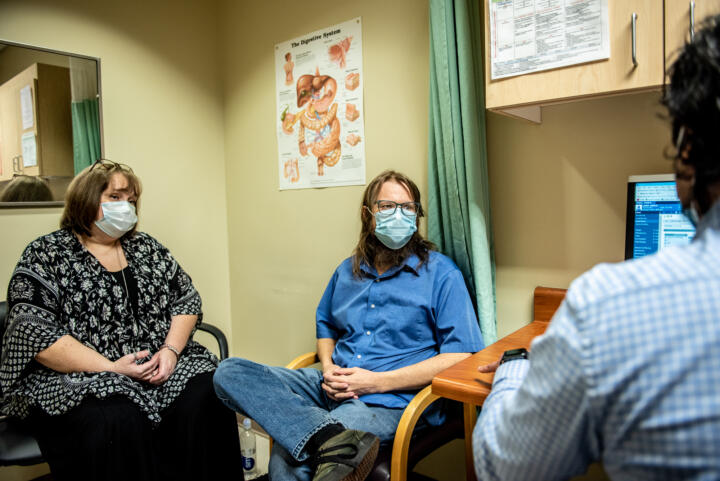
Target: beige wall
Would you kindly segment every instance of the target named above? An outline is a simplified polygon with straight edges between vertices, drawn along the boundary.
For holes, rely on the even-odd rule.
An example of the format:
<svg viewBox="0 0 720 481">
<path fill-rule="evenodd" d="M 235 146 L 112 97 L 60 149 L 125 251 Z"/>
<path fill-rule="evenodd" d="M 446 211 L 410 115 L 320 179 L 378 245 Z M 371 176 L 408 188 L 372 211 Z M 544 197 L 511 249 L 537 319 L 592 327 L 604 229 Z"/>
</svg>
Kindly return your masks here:
<svg viewBox="0 0 720 481">
<path fill-rule="evenodd" d="M 493 231 L 496 251 L 498 335 L 503 337 L 531 320 L 532 292 L 535 286 L 567 287 L 571 280 L 597 263 L 622 261 L 624 257 L 626 185 L 628 175 L 672 172 L 671 163 L 662 155 L 669 139 L 669 126 L 657 115 L 662 113 L 659 92 L 591 100 L 543 108 L 543 123 L 536 125 L 491 113 L 488 117 L 488 147 Z"/>
<path fill-rule="evenodd" d="M 231 334 L 231 354 L 280 365 L 314 346 L 314 309 L 335 266 L 350 253 L 359 232 L 358 205 L 363 186 L 279 192 L 276 154 L 273 46 L 277 43 L 361 15 L 363 23 L 367 180 L 386 168 L 402 170 L 416 180 L 425 196 L 427 183 L 428 3 L 414 0 L 339 2 L 313 10 L 287 0 L 268 3 L 224 0 L 214 9 L 205 2 L 130 2 L 97 6 L 78 0 L 54 6 L 54 2 L 4 1 L 0 6 L 0 28 L 3 38 L 101 57 L 102 61 L 106 150 L 108 157 L 131 163 L 144 181 L 146 191 L 140 225 L 167 245 L 193 277 L 204 299 L 207 317 Z M 571 279 L 597 262 L 623 258 L 625 187 L 627 175 L 670 171 L 661 154 L 667 138 L 665 123 L 655 118 L 657 95 L 645 94 L 546 107 L 542 126 L 488 114 L 488 145 L 494 232 L 497 257 L 498 331 L 501 336 L 530 321 L 531 291 L 537 284 L 566 287 Z M 0 210 L 0 286 L 5 286 L 22 247 L 31 239 L 55 228 L 60 210 Z M 457 480 L 463 466 L 455 446 L 453 463 L 431 463 L 428 469 Z M 92 9 L 82 13 L 77 4 Z"/>
<path fill-rule="evenodd" d="M 172 0 L 115 2 L 4 0 L 0 5 L 0 36 L 8 40 L 100 57 L 102 62 L 103 113 L 106 156 L 131 164 L 143 181 L 145 190 L 140 216 L 140 227 L 168 246 L 194 280 L 203 298 L 207 320 L 218 324 L 231 336 L 225 169 L 221 67 L 217 45 L 218 13 L 214 2 L 177 1 Z M 59 219 L 60 209 L 0 210 L 0 299 L 4 299 L 8 279 L 23 248 L 32 239 L 55 228 Z M 27 479 L 31 476 L 2 468 L 0 479 Z"/>
<path fill-rule="evenodd" d="M 233 352 L 237 355 L 274 364 L 285 364 L 296 355 L 315 348 L 314 310 L 334 269 L 351 252 L 359 233 L 359 206 L 363 186 L 278 192 L 274 55 L 275 44 L 358 16 L 362 16 L 365 96 L 364 115 L 368 181 L 385 168 L 395 168 L 414 178 L 425 195 L 426 183 L 428 84 L 428 5 L 426 1 L 408 0 L 394 1 L 334 2 L 315 9 L 289 0 L 274 1 L 272 7 L 262 2 L 224 2 L 225 130 L 227 166 L 228 217 L 234 335 Z"/>
</svg>

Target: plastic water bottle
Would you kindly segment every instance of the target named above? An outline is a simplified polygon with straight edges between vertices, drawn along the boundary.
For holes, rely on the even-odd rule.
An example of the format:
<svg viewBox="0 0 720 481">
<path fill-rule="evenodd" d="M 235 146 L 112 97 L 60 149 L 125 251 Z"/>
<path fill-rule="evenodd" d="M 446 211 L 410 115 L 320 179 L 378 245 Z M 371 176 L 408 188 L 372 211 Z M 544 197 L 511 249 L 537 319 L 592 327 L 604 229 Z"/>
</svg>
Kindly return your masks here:
<svg viewBox="0 0 720 481">
<path fill-rule="evenodd" d="M 251 422 L 250 418 L 244 418 L 243 423 L 243 431 L 240 436 L 241 454 L 243 469 L 246 479 L 251 475 L 255 474 L 257 469 L 256 464 L 256 440 L 255 435 L 251 428 Z"/>
</svg>

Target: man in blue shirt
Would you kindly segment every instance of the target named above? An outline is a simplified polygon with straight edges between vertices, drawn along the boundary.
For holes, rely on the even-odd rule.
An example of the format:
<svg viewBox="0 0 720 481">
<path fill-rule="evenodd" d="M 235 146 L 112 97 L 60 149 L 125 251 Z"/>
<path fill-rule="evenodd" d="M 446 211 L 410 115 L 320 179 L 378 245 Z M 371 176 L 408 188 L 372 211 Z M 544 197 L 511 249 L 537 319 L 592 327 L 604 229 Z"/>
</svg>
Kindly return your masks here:
<svg viewBox="0 0 720 481">
<path fill-rule="evenodd" d="M 430 383 L 434 375 L 483 347 L 477 320 L 461 273 L 450 259 L 433 250 L 433 245 L 421 237 L 417 230 L 419 218 L 423 215 L 418 187 L 408 178 L 396 172 L 386 171 L 371 181 L 365 191 L 361 209 L 362 230 L 354 253 L 336 269 L 320 301 L 316 315 L 317 353 L 323 368 L 293 370 L 267 366 L 236 358 L 226 360 L 218 367 L 214 380 L 217 394 L 227 406 L 254 418 L 275 440 L 270 463 L 270 478 L 280 480 L 364 480 L 373 465 L 379 442 L 391 442 L 404 409 L 417 391 Z M 442 411 L 430 409 L 423 422 L 435 426 L 443 421 Z"/>
<path fill-rule="evenodd" d="M 671 70 L 671 82 L 664 100 L 671 118 L 677 155 L 675 161 L 678 194 L 691 219 L 700 219 L 695 238 L 689 246 L 666 249 L 655 255 L 617 265 L 599 265 L 575 281 L 545 334 L 534 341 L 528 361 L 519 352 L 506 352 L 500 364 L 480 367 L 484 373 L 496 369 L 492 391 L 485 403 L 473 435 L 476 472 L 479 480 L 543 480 L 566 479 L 585 472 L 589 463 L 599 460 L 612 480 L 719 480 L 720 476 L 720 29 L 720 16 L 712 20 L 681 53 Z"/>
</svg>

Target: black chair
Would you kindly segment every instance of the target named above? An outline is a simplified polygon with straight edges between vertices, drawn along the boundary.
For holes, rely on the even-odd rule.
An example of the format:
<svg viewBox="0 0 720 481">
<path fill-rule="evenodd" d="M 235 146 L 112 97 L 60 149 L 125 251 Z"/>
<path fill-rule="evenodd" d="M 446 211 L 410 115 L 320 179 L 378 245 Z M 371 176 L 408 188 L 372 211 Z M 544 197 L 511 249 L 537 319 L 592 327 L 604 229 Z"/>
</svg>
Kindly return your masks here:
<svg viewBox="0 0 720 481">
<path fill-rule="evenodd" d="M 18 420 L 7 416 L 0 416 L 0 466 L 10 466 L 14 465 L 27 466 L 38 464 L 44 462 L 43 458 L 36 440 L 32 437 Z M 228 345 L 226 337 L 220 329 L 212 325 L 204 323 L 197 328 L 212 334 L 218 343 L 221 359 L 226 359 L 228 355 Z M 2 345 L 1 341 L 5 332 L 8 306 L 6 301 L 0 301 L 0 350 Z"/>
</svg>

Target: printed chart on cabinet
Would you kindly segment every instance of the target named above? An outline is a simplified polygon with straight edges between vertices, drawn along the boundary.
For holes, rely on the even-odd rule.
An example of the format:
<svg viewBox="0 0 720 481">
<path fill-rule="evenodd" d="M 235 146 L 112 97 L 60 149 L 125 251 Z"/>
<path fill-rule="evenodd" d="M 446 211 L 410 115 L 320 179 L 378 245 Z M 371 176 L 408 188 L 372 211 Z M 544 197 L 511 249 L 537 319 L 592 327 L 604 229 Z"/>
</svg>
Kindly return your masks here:
<svg viewBox="0 0 720 481">
<path fill-rule="evenodd" d="M 354 19 L 275 45 L 277 108 L 276 116 L 280 190 L 355 185 L 365 185 L 365 154 L 361 19 Z"/>
<path fill-rule="evenodd" d="M 609 58 L 610 47 L 607 0 L 487 0 L 489 16 L 491 75 L 493 80 L 571 65 Z"/>
</svg>

